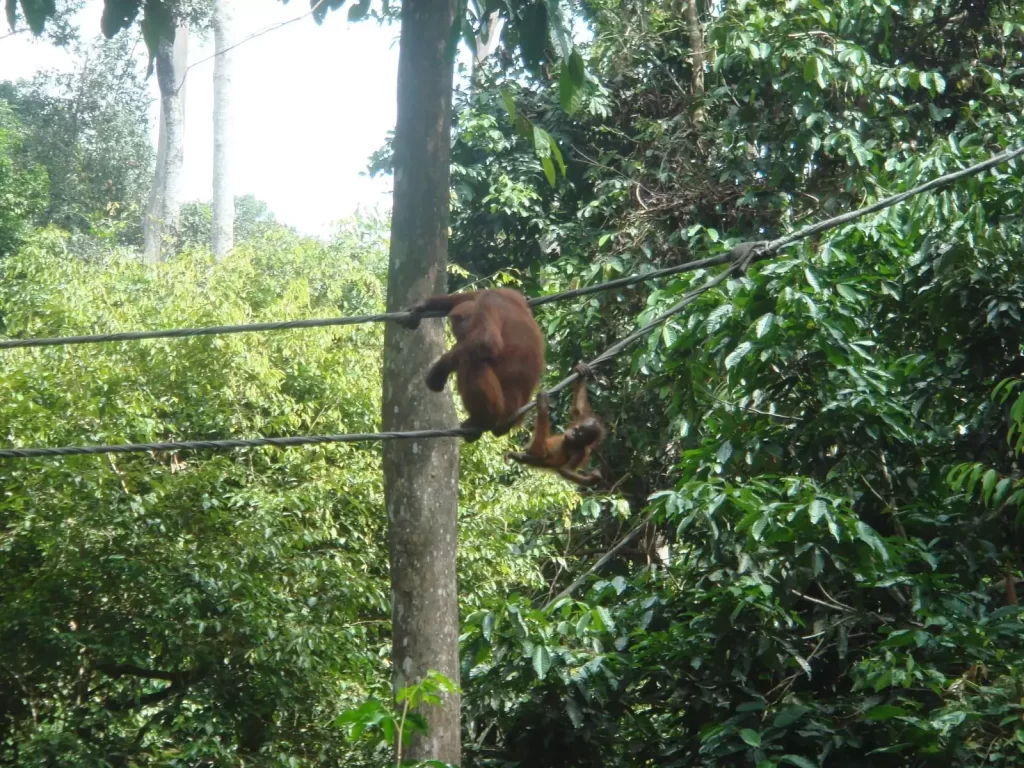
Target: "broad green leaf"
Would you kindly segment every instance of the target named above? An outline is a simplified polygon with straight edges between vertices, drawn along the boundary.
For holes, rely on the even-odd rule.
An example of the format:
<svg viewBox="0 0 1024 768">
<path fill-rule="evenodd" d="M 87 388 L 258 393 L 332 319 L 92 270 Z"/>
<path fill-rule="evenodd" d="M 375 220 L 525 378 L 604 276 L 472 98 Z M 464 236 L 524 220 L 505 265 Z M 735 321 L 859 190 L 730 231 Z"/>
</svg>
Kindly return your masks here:
<svg viewBox="0 0 1024 768">
<path fill-rule="evenodd" d="M 517 112 L 514 99 L 507 88 L 502 88 L 500 92 L 503 103 L 511 121 L 515 123 L 517 115 Z"/>
<path fill-rule="evenodd" d="M 573 83 L 577 89 L 582 89 L 585 83 L 585 66 L 584 61 L 578 49 L 573 48 L 568 60 L 568 70 Z"/>
<path fill-rule="evenodd" d="M 542 156 L 541 161 L 545 176 L 551 186 L 555 186 L 556 182 L 556 176 L 553 162 L 550 156 Z"/>
<path fill-rule="evenodd" d="M 364 17 L 368 12 L 370 8 L 370 0 L 359 0 L 350 7 L 348 14 L 348 21 L 356 21 Z"/>
<path fill-rule="evenodd" d="M 762 338 L 774 327 L 775 317 L 773 313 L 767 313 L 759 318 L 755 326 L 756 338 Z"/>
<path fill-rule="evenodd" d="M 870 721 L 876 721 L 889 720 L 898 717 L 907 716 L 906 710 L 900 707 L 892 705 L 880 705 L 869 710 L 863 715 L 863 719 Z"/>
<path fill-rule="evenodd" d="M 551 666 L 551 659 L 550 654 L 546 647 L 542 645 L 538 645 L 534 647 L 532 656 L 533 666 L 539 680 L 543 680 Z"/>
<path fill-rule="evenodd" d="M 614 632 L 615 628 L 615 623 L 608 609 L 603 606 L 596 606 L 592 612 L 595 618 L 598 619 L 599 625 L 603 631 L 610 632 Z"/>
<path fill-rule="evenodd" d="M 582 100 L 582 92 L 579 86 L 574 83 L 571 77 L 567 66 L 563 64 L 559 77 L 559 94 L 561 106 L 565 112 L 571 115 L 575 113 L 580 107 Z"/>
<path fill-rule="evenodd" d="M 806 712 L 810 711 L 810 708 L 802 705 L 793 705 L 782 710 L 774 717 L 773 726 L 777 728 L 785 728 L 792 724 L 801 718 Z"/>
<path fill-rule="evenodd" d="M 857 521 L 856 528 L 858 538 L 880 554 L 886 563 L 889 559 L 888 551 L 884 544 L 875 531 L 862 521 Z"/>
<path fill-rule="evenodd" d="M 827 514 L 827 505 L 825 501 L 821 499 L 815 499 L 810 503 L 808 510 L 809 517 L 812 524 L 816 524 Z"/>
<path fill-rule="evenodd" d="M 761 744 L 761 738 L 759 733 L 750 729 L 744 729 L 740 732 L 740 736 L 743 741 L 750 746 L 755 747 L 759 747 Z"/>
<path fill-rule="evenodd" d="M 727 356 L 724 362 L 726 370 L 728 370 L 732 368 L 748 354 L 752 348 L 752 344 L 749 342 L 742 342 Z"/>
</svg>

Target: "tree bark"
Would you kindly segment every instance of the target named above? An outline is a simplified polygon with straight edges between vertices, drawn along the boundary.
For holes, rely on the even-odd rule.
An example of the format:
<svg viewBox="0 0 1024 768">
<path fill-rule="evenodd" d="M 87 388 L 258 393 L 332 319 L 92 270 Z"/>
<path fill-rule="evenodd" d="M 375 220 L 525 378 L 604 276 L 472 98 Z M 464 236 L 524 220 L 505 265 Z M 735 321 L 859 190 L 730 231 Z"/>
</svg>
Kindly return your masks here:
<svg viewBox="0 0 1024 768">
<path fill-rule="evenodd" d="M 697 103 L 693 113 L 693 121 L 695 125 L 701 125 L 705 119 L 702 101 L 705 93 L 704 80 L 705 53 L 703 39 L 703 30 L 700 23 L 696 0 L 684 0 L 684 12 L 687 24 L 691 46 L 692 88 L 693 97 Z"/>
<path fill-rule="evenodd" d="M 143 224 L 145 244 L 145 259 L 150 262 L 159 262 L 165 257 L 164 238 L 175 233 L 178 225 L 181 203 L 182 174 L 184 155 L 184 77 L 187 64 L 188 30 L 184 27 L 178 27 L 173 41 L 165 39 L 159 42 L 155 59 L 157 79 L 161 97 L 156 170 Z"/>
<path fill-rule="evenodd" d="M 455 16 L 456 0 L 402 0 L 394 161 L 395 173 L 387 301 L 388 311 L 398 311 L 429 295 L 445 292 L 448 231 L 450 144 L 453 62 L 444 52 Z M 383 447 L 384 491 L 389 523 L 393 629 L 392 658 L 394 691 L 419 681 L 433 668 L 458 684 L 458 614 L 455 570 L 459 456 L 456 438 L 415 441 L 387 441 Z M 444 320 L 431 318 L 413 332 L 389 322 L 385 330 L 383 378 L 383 426 L 386 431 L 452 427 L 457 423 L 450 393 L 433 394 L 424 383 L 426 369 L 445 349 Z M 403 752 L 405 758 L 442 760 L 456 765 L 460 763 L 459 697 L 447 696 L 441 706 L 424 708 L 430 734 L 415 738 Z"/>
<path fill-rule="evenodd" d="M 234 42 L 234 9 L 232 0 L 213 0 L 213 24 L 215 45 L 213 126 L 214 142 L 212 211 L 213 215 L 212 250 L 218 260 L 227 255 L 234 245 L 234 195 L 231 174 L 232 170 L 231 101 L 233 52 L 229 50 Z"/>
</svg>

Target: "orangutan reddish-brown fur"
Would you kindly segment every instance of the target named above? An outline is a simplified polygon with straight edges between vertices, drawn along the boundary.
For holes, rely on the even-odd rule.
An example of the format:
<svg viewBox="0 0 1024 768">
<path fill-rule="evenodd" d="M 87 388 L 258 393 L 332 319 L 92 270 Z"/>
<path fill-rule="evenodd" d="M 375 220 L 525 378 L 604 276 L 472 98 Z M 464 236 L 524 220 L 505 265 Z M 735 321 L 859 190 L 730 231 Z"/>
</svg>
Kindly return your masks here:
<svg viewBox="0 0 1024 768">
<path fill-rule="evenodd" d="M 504 435 L 522 421 L 522 417 L 513 419 L 515 412 L 529 401 L 539 381 L 544 364 L 544 338 L 523 295 L 516 291 L 502 288 L 433 296 L 423 300 L 410 310 L 411 316 L 403 323 L 410 328 L 418 327 L 421 313 L 440 310 L 448 316 L 457 343 L 434 363 L 426 377 L 427 387 L 436 392 L 442 391 L 450 374 L 456 373 L 458 391 L 469 418 L 460 426 Z M 477 435 L 465 438 L 470 442 L 479 439 Z"/>
<path fill-rule="evenodd" d="M 573 400 L 569 415 L 570 423 L 566 430 L 560 435 L 551 436 L 550 409 L 549 397 L 542 391 L 537 398 L 537 420 L 533 439 L 526 452 L 507 452 L 506 457 L 528 465 L 553 470 L 566 479 L 583 486 L 595 485 L 602 480 L 600 472 L 583 473 L 576 471 L 587 462 L 593 449 L 603 440 L 605 433 L 603 425 L 590 407 L 587 396 L 586 380 L 591 374 L 590 367 L 581 362 L 576 368 L 579 378 L 574 385 Z"/>
</svg>

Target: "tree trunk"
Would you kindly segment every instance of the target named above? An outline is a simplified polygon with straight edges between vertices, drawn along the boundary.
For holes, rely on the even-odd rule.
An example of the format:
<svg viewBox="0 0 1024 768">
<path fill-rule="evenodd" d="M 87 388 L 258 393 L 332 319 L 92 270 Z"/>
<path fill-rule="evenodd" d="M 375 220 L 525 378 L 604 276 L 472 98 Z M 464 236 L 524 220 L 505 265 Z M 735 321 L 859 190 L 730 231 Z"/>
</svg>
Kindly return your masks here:
<svg viewBox="0 0 1024 768">
<path fill-rule="evenodd" d="M 472 64 L 471 83 L 474 88 L 478 85 L 479 71 L 484 60 L 496 50 L 500 44 L 501 34 L 505 24 L 505 18 L 501 16 L 499 11 L 494 11 L 487 16 L 486 27 L 487 38 L 486 42 L 480 33 L 475 34 L 476 50 Z"/>
<path fill-rule="evenodd" d="M 174 41 L 164 39 L 159 42 L 155 59 L 157 79 L 161 97 L 156 171 L 143 224 L 145 241 L 145 259 L 150 262 L 158 262 L 164 258 L 164 237 L 176 233 L 181 204 L 182 170 L 184 155 L 184 78 L 187 62 L 188 29 L 180 26 L 176 29 Z"/>
<path fill-rule="evenodd" d="M 696 0 L 684 0 L 684 11 L 688 27 L 691 49 L 692 81 L 692 93 L 696 104 L 693 114 L 693 121 L 696 126 L 703 124 L 705 117 L 702 103 L 705 92 L 704 83 L 704 77 L 705 55 L 703 39 L 703 32 L 700 22 Z"/>
<path fill-rule="evenodd" d="M 212 249 L 216 259 L 223 259 L 234 245 L 234 194 L 231 179 L 232 164 L 231 151 L 231 130 L 232 118 L 231 109 L 232 67 L 233 52 L 228 50 L 234 43 L 234 15 L 233 0 L 213 0 L 213 24 L 215 44 L 213 114 L 214 127 L 213 192 L 212 210 L 213 214 Z"/>
<path fill-rule="evenodd" d="M 450 131 L 454 63 L 444 53 L 455 16 L 456 0 L 402 0 L 396 131 L 394 141 L 394 189 L 387 301 L 388 311 L 400 311 L 429 294 L 445 292 L 449 205 Z M 455 573 L 459 452 L 456 438 L 415 441 L 386 441 L 383 446 L 384 490 L 389 523 L 393 629 L 392 658 L 394 691 L 420 681 L 433 668 L 458 684 L 458 614 Z M 434 394 L 424 384 L 425 371 L 445 349 L 444 320 L 429 319 L 412 332 L 390 322 L 385 329 L 383 379 L 383 426 L 386 431 L 452 427 L 457 423 L 450 393 Z M 459 697 L 450 695 L 440 707 L 428 706 L 422 712 L 429 725 L 429 735 L 415 738 L 402 754 L 407 759 L 435 759 L 460 764 Z"/>
</svg>

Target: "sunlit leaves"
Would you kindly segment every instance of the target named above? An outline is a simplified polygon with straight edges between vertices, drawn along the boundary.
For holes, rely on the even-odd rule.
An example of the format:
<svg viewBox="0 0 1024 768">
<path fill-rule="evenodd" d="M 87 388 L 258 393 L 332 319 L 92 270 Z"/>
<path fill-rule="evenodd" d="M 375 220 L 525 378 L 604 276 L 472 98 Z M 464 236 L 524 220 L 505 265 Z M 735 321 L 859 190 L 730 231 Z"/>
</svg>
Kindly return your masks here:
<svg viewBox="0 0 1024 768">
<path fill-rule="evenodd" d="M 514 98 L 507 89 L 503 89 L 501 93 L 503 102 L 510 119 L 515 126 L 518 133 L 526 139 L 532 146 L 536 155 L 540 159 L 544 173 L 550 185 L 554 186 L 556 181 L 555 168 L 555 162 L 564 177 L 566 173 L 566 166 L 560 149 L 553 136 L 516 109 Z"/>
</svg>

